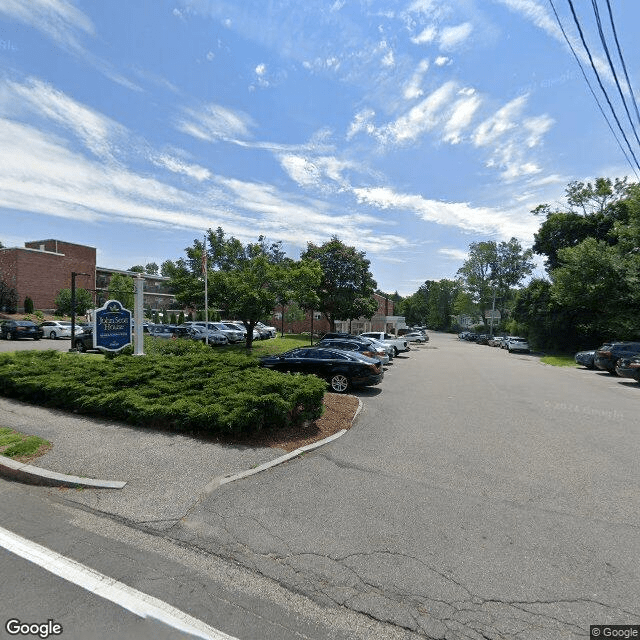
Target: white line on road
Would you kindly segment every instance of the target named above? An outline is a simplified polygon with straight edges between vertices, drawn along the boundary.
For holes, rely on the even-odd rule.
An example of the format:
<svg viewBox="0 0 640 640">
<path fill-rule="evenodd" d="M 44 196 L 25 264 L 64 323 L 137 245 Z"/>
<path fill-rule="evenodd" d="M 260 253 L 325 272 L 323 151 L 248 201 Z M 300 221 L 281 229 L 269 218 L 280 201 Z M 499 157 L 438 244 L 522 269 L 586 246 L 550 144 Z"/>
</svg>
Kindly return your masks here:
<svg viewBox="0 0 640 640">
<path fill-rule="evenodd" d="M 50 572 L 122 607 L 143 618 L 153 618 L 176 629 L 207 640 L 238 640 L 156 598 L 132 588 L 71 559 L 0 527 L 0 546 L 17 555 L 36 564 Z"/>
</svg>

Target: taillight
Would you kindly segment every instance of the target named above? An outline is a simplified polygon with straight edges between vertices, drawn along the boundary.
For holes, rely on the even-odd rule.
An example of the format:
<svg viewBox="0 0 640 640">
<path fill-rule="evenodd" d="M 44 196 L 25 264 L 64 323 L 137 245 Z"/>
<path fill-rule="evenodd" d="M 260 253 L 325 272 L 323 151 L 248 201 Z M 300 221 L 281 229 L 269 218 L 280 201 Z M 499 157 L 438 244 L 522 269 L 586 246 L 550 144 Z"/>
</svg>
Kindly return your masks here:
<svg viewBox="0 0 640 640">
<path fill-rule="evenodd" d="M 376 373 L 379 373 L 380 370 L 379 365 L 373 364 L 368 364 L 367 367 L 371 370 Z"/>
<path fill-rule="evenodd" d="M 600 356 L 609 358 L 612 357 L 612 353 L 609 351 L 599 351 L 598 354 Z"/>
</svg>

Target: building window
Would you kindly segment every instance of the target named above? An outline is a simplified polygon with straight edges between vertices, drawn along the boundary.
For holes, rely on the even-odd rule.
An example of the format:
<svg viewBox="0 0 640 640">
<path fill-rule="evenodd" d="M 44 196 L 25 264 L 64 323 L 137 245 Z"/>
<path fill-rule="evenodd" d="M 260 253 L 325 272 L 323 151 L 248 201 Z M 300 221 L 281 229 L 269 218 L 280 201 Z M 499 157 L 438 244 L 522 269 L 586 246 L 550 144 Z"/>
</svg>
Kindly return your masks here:
<svg viewBox="0 0 640 640">
<path fill-rule="evenodd" d="M 273 314 L 274 319 L 279 320 L 283 319 L 282 318 L 282 314 L 281 312 L 277 312 Z"/>
<path fill-rule="evenodd" d="M 322 318 L 322 313 L 320 312 L 314 312 L 314 320 L 321 320 Z"/>
</svg>

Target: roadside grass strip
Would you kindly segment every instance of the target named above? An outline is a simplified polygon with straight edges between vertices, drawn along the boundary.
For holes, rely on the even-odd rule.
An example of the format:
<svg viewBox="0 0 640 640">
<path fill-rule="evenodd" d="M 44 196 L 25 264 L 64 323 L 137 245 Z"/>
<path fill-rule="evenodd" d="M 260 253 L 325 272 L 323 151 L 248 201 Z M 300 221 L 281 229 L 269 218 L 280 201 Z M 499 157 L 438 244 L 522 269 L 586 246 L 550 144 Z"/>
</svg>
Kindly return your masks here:
<svg viewBox="0 0 640 640">
<path fill-rule="evenodd" d="M 574 356 L 562 355 L 564 356 L 554 356 L 550 355 L 541 357 L 540 361 L 545 364 L 561 367 L 577 367 Z"/>
<path fill-rule="evenodd" d="M 27 459 L 30 460 L 44 454 L 51 446 L 50 442 L 36 436 L 31 436 L 20 433 L 9 428 L 0 428 L 0 454 L 10 458 L 23 461 Z"/>
</svg>

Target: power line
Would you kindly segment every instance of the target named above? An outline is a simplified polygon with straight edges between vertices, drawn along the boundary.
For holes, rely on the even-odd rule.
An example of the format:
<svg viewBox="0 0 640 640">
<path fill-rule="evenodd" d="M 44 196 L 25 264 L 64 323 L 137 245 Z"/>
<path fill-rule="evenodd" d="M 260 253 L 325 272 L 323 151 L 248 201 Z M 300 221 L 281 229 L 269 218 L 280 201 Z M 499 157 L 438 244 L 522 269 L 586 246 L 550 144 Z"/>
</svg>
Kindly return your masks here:
<svg viewBox="0 0 640 640">
<path fill-rule="evenodd" d="M 640 121 L 640 114 L 633 90 L 630 81 L 626 65 L 622 53 L 616 30 L 611 7 L 609 0 L 606 0 L 610 21 L 611 27 L 622 67 L 632 100 L 639 123 Z"/>
<path fill-rule="evenodd" d="M 566 42 L 574 57 L 580 69 L 584 79 L 600 111 L 620 149 L 635 175 L 640 181 L 640 177 L 623 146 L 622 145 L 601 104 L 595 92 L 580 60 L 563 26 L 555 6 L 553 0 L 548 0 L 551 6 L 557 22 Z"/>
<path fill-rule="evenodd" d="M 620 85 L 617 74 L 610 55 L 600 16 L 598 5 L 596 0 L 592 0 L 592 7 L 593 7 L 600 38 L 606 56 L 617 88 L 619 93 L 626 113 L 637 143 L 640 147 L 640 140 L 631 116 L 624 93 Z"/>
<path fill-rule="evenodd" d="M 601 90 L 603 93 L 622 136 L 626 143 L 630 153 L 634 160 L 637 167 L 640 169 L 640 164 L 637 159 L 630 143 L 616 113 L 608 94 L 603 84 L 586 41 L 585 37 L 574 7 L 572 0 L 567 0 L 575 23 L 577 28 L 584 48 L 586 52 L 595 75 Z"/>
</svg>

